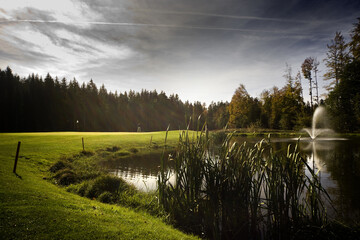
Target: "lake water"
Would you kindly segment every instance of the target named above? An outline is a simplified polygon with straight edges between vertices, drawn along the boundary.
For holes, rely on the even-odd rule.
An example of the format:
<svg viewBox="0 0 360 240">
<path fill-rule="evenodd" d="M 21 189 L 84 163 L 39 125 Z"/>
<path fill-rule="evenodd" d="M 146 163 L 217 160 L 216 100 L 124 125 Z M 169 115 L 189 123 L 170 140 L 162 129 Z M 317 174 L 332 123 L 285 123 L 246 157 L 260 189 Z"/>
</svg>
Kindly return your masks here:
<svg viewBox="0 0 360 240">
<path fill-rule="evenodd" d="M 308 139 L 302 139 L 299 143 L 299 149 L 302 155 L 307 161 L 309 165 L 317 171 L 321 179 L 322 184 L 332 198 L 336 211 L 329 209 L 329 215 L 351 221 L 355 220 L 360 221 L 360 206 L 359 202 L 360 196 L 360 138 L 320 138 L 315 141 Z M 120 160 L 107 166 L 110 172 L 123 178 L 130 183 L 134 184 L 139 190 L 148 191 L 156 190 L 157 176 L 159 169 L 161 154 L 149 154 L 141 157 L 135 155 L 130 158 Z M 286 154 L 288 144 L 296 145 L 298 139 L 284 138 L 272 138 L 271 143 L 275 151 L 280 154 Z M 240 143 L 246 141 L 252 144 L 262 139 L 261 138 L 240 137 L 236 139 Z M 172 166 L 167 166 L 170 170 Z"/>
</svg>

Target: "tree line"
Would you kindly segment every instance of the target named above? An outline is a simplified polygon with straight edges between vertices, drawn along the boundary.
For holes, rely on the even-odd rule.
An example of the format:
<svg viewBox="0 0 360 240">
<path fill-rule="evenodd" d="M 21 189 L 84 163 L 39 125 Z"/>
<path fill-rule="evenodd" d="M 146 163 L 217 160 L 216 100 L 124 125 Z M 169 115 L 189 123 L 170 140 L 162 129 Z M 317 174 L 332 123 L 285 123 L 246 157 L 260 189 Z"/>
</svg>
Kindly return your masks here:
<svg viewBox="0 0 360 240">
<path fill-rule="evenodd" d="M 139 92 L 131 91 L 118 94 L 107 91 L 103 84 L 99 89 L 91 79 L 88 83 L 79 84 L 75 78 L 68 82 L 64 77 L 61 81 L 57 77 L 53 78 L 49 73 L 44 79 L 34 74 L 22 79 L 8 67 L 0 72 L 0 106 L 2 114 L 0 121 L 0 132 L 27 131 L 135 131 L 139 129 L 146 131 L 165 130 L 170 123 L 171 129 L 185 128 L 188 124 L 190 118 L 197 119 L 199 115 L 203 115 L 200 121 L 202 125 L 205 121 L 205 105 L 199 102 L 190 103 L 181 101 L 177 94 L 167 95 L 163 92 L 143 90 Z M 216 116 L 217 104 L 213 104 L 213 110 L 209 110 L 210 116 Z M 215 129 L 217 119 L 212 119 L 208 121 Z M 196 128 L 195 124 L 191 123 L 190 128 Z"/>
</svg>

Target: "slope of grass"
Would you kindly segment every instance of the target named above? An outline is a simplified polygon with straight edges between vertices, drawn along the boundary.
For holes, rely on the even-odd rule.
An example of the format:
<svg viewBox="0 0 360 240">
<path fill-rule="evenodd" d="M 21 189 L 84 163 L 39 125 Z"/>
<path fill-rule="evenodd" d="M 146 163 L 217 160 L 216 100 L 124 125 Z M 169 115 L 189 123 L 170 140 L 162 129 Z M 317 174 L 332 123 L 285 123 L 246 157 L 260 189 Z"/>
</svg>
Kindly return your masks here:
<svg viewBox="0 0 360 240">
<path fill-rule="evenodd" d="M 97 149 L 115 146 L 119 146 L 124 150 L 134 148 L 142 150 L 148 147 L 152 135 L 152 143 L 163 144 L 165 132 L 149 133 L 82 133 L 66 132 L 64 133 L 0 133 L 0 236 L 4 239 L 139 239 L 189 239 L 194 238 L 180 232 L 165 224 L 160 220 L 142 212 L 136 212 L 124 207 L 113 205 L 108 205 L 72 194 L 44 179 L 48 176 L 48 167 L 62 157 L 79 153 L 82 149 L 81 137 L 84 137 L 86 151 L 93 151 Z M 17 168 L 18 176 L 12 173 L 17 141 L 21 141 L 20 157 Z M 178 139 L 178 131 L 169 133 L 168 144 L 175 144 Z"/>
</svg>

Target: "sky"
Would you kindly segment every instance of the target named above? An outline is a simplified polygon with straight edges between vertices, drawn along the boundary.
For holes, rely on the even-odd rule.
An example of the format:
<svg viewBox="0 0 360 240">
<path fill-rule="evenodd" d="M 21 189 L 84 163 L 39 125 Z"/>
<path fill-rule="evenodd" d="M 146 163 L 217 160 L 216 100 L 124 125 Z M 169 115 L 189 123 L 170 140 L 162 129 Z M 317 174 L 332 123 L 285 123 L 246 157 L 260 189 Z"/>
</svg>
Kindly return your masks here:
<svg viewBox="0 0 360 240">
<path fill-rule="evenodd" d="M 291 67 L 294 76 L 301 69 L 301 65 L 306 57 L 316 57 L 320 64 L 319 80 L 320 94 L 326 94 L 321 76 L 327 71 L 323 61 L 326 55 L 327 48 L 337 31 L 341 31 L 348 41 L 350 32 L 360 15 L 360 0 L 354 0 L 159 0 L 51 0 L 1 0 L 0 9 L 0 68 L 4 69 L 8 66 L 18 75 L 25 77 L 32 73 L 44 76 L 49 73 L 54 77 L 71 79 L 76 78 L 80 83 L 92 80 L 100 87 L 103 83 L 108 90 L 122 92 L 132 90 L 139 91 L 143 89 L 163 91 L 169 94 L 175 93 L 184 101 L 200 101 L 208 105 L 213 101 L 230 101 L 237 87 L 243 83 L 251 96 L 259 97 L 262 91 L 276 86 L 281 87 L 285 85 L 284 75 L 287 63 Z M 303 79 L 304 96 L 308 96 L 308 86 Z"/>
</svg>

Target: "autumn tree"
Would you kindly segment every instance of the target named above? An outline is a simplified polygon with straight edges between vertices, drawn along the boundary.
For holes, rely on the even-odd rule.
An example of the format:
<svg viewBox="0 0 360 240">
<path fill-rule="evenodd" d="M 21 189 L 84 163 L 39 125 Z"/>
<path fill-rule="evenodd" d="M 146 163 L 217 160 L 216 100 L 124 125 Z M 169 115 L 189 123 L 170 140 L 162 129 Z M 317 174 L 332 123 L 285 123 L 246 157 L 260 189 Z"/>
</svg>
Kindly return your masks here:
<svg viewBox="0 0 360 240">
<path fill-rule="evenodd" d="M 328 51 L 324 60 L 326 66 L 328 70 L 324 75 L 324 81 L 331 81 L 327 87 L 326 85 L 326 90 L 331 90 L 336 86 L 337 86 L 340 80 L 340 76 L 346 64 L 348 64 L 350 59 L 348 49 L 348 44 L 346 44 L 343 36 L 340 32 L 336 32 L 335 36 L 330 45 L 327 45 Z"/>
<path fill-rule="evenodd" d="M 260 103 L 257 99 L 253 99 L 248 93 L 245 88 L 245 87 L 242 83 L 236 90 L 229 105 L 229 123 L 231 127 L 242 128 L 249 127 L 250 123 L 254 123 L 260 119 L 260 115 L 261 111 L 260 107 Z"/>
</svg>

